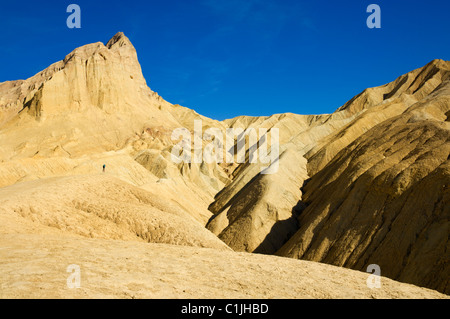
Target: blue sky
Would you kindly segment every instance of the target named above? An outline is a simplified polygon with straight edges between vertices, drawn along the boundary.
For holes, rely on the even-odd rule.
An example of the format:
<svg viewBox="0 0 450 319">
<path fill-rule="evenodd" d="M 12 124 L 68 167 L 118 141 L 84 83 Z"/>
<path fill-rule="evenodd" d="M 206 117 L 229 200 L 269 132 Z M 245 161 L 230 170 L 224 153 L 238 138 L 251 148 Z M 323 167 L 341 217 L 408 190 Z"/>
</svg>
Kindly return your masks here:
<svg viewBox="0 0 450 319">
<path fill-rule="evenodd" d="M 314 114 L 331 113 L 366 88 L 386 84 L 401 75 L 422 66 L 436 58 L 450 60 L 450 2 L 441 0 L 357 0 L 328 1 L 274 0 L 209 0 L 113 1 L 57 0 L 51 1 L 2 1 L 0 5 L 0 27 L 2 34 L 0 49 L 0 82 L 28 78 L 55 62 L 61 60 L 76 47 L 99 41 L 105 43 L 118 31 L 123 31 L 136 47 L 143 72 L 149 86 L 169 102 L 189 107 L 206 116 L 221 120 L 241 115 L 269 115 L 287 112 L 302 114 Z M 66 8 L 71 2 L 81 6 L 81 29 L 68 29 Z M 365 11 L 371 2 L 381 6 L 381 29 L 369 29 L 365 23 L 369 14 Z"/>
</svg>

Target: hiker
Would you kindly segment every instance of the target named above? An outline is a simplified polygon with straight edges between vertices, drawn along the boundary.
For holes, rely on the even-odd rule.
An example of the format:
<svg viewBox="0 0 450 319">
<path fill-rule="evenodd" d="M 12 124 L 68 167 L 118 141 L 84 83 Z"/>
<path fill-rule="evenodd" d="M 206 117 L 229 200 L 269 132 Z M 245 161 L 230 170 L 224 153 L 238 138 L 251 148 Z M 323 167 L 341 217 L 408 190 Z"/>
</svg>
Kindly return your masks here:
<svg viewBox="0 0 450 319">
<path fill-rule="evenodd" d="M 103 165 L 103 171 L 105 174 L 106 166 L 106 165 Z"/>
</svg>

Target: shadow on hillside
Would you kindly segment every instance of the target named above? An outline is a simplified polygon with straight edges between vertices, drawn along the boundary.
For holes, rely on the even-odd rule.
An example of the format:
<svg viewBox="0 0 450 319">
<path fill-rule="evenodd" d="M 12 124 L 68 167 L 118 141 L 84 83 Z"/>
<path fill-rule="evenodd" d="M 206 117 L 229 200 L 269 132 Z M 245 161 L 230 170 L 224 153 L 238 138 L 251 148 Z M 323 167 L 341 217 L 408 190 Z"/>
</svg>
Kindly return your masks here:
<svg viewBox="0 0 450 319">
<path fill-rule="evenodd" d="M 298 218 L 303 211 L 307 206 L 300 200 L 292 210 L 292 216 L 288 219 L 276 222 L 269 233 L 265 238 L 261 244 L 253 251 L 253 253 L 260 254 L 271 255 L 276 253 L 299 229 Z"/>
</svg>

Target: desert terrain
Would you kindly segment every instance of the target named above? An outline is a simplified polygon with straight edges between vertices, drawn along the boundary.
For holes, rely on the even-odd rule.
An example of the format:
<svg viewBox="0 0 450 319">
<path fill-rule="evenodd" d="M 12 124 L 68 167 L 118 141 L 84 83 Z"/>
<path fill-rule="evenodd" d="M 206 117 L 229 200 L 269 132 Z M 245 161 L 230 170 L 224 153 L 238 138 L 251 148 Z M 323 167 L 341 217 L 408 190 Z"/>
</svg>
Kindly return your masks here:
<svg viewBox="0 0 450 319">
<path fill-rule="evenodd" d="M 380 87 L 368 88 L 331 114 L 314 115 L 278 114 L 268 117 L 239 117 L 223 121 L 207 118 L 188 108 L 167 102 L 149 87 L 143 75 L 136 50 L 128 38 L 121 31 L 105 44 L 99 42 L 83 46 L 29 79 L 0 83 L 0 298 L 263 298 L 299 299 L 308 298 L 403 298 L 407 299 L 448 298 L 450 271 L 449 236 L 450 212 L 450 61 L 435 60 Z M 175 163 L 171 152 L 178 141 L 172 139 L 173 131 L 182 127 L 194 133 L 196 121 L 201 121 L 203 131 L 216 128 L 226 133 L 227 129 L 265 129 L 279 132 L 279 167 L 275 174 L 261 174 L 261 163 L 252 164 L 249 157 L 261 147 L 261 141 L 247 147 L 244 163 Z M 377 264 L 381 270 L 381 288 L 368 288 L 367 266 Z M 69 265 L 79 265 L 81 272 L 81 287 L 72 290 L 67 284 Z M 198 143 L 205 148 L 211 142 L 205 138 Z"/>
</svg>

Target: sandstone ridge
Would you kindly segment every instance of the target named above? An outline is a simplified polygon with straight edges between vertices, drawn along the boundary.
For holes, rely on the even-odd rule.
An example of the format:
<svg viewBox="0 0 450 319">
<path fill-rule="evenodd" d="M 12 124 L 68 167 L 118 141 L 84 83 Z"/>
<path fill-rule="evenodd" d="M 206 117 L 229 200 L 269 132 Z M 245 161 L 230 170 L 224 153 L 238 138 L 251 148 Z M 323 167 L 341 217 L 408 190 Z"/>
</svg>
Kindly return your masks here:
<svg viewBox="0 0 450 319">
<path fill-rule="evenodd" d="M 450 61 L 435 60 L 382 86 L 367 89 L 331 114 L 316 115 L 278 114 L 267 117 L 239 117 L 223 121 L 209 119 L 188 108 L 166 101 L 149 87 L 143 75 L 136 50 L 124 33 L 119 32 L 105 44 L 98 42 L 77 48 L 62 59 L 29 79 L 0 83 L 0 245 L 8 249 L 0 249 L 2 281 L 1 297 L 113 297 L 117 298 L 150 297 L 322 298 L 448 298 L 450 273 L 448 249 L 448 234 L 450 214 Z M 261 174 L 262 165 L 250 163 L 250 154 L 262 144 L 248 145 L 244 163 L 174 163 L 171 154 L 176 141 L 171 139 L 173 130 L 184 127 L 193 133 L 195 120 L 202 120 L 203 129 L 218 128 L 225 134 L 227 128 L 280 130 L 279 170 L 274 174 Z M 84 291 L 76 294 L 56 287 L 69 259 L 89 268 L 89 283 Z M 366 286 L 368 264 L 381 265 L 384 287 L 376 293 Z M 43 257 L 37 265 L 18 272 L 13 270 L 17 264 L 30 265 L 36 252 Z M 100 276 L 109 278 L 128 273 L 122 280 L 100 281 Z M 27 277 L 38 283 L 36 289 L 24 283 Z M 211 143 L 211 137 L 203 136 L 202 148 Z M 149 276 L 143 278 L 139 269 L 145 269 Z M 235 150 L 238 146 L 238 138 L 232 136 Z"/>
</svg>

